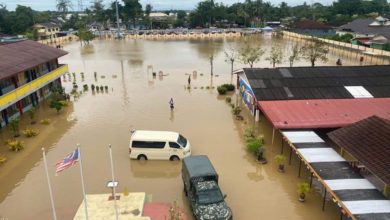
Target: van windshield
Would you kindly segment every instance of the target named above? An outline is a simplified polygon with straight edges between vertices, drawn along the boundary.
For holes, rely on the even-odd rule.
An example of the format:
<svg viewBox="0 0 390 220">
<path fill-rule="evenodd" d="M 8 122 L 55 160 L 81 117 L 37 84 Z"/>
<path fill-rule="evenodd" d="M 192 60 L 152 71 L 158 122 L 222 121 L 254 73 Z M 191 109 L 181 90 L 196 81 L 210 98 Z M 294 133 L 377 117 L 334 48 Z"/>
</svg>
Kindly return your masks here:
<svg viewBox="0 0 390 220">
<path fill-rule="evenodd" d="M 186 147 L 187 143 L 187 139 L 183 137 L 183 136 L 179 134 L 179 136 L 177 142 L 179 144 L 184 148 Z"/>
</svg>

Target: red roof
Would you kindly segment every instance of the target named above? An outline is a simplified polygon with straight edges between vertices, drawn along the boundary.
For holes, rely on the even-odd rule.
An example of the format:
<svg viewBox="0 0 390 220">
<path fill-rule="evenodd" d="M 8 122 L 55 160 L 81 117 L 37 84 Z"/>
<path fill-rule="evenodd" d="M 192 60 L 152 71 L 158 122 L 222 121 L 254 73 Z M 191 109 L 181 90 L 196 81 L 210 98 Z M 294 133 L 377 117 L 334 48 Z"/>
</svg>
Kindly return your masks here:
<svg viewBox="0 0 390 220">
<path fill-rule="evenodd" d="M 164 220 L 169 219 L 170 214 L 169 213 L 169 209 L 171 208 L 171 204 L 165 203 L 147 203 L 144 205 L 143 212 L 143 216 L 147 216 L 151 218 L 153 220 Z M 187 220 L 187 216 L 184 211 L 180 208 L 178 208 L 178 210 L 180 213 L 181 218 L 179 219 L 186 220 Z"/>
<path fill-rule="evenodd" d="M 0 79 L 6 78 L 18 73 L 29 69 L 52 60 L 58 58 L 67 54 L 65 51 L 39 43 L 34 41 L 28 40 L 23 40 L 21 41 L 0 45 Z"/>
<path fill-rule="evenodd" d="M 342 127 L 366 118 L 375 115 L 386 119 L 390 119 L 390 98 L 364 98 L 360 99 L 332 99 L 310 100 L 270 101 L 259 101 L 258 106 L 275 127 L 279 129 L 294 129 L 335 128 Z"/>
<path fill-rule="evenodd" d="M 300 29 L 332 29 L 332 27 L 328 25 L 315 21 L 311 20 L 301 20 L 303 21 L 299 21 L 294 24 L 294 27 Z"/>
</svg>

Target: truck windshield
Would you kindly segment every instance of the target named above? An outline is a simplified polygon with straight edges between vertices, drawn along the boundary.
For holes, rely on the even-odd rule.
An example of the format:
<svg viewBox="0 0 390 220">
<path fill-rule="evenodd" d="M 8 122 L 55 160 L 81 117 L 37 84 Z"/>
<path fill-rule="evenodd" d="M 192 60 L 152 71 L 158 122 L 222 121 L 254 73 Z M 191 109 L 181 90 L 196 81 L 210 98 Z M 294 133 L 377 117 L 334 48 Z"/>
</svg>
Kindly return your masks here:
<svg viewBox="0 0 390 220">
<path fill-rule="evenodd" d="M 183 137 L 183 136 L 179 134 L 179 136 L 177 142 L 178 143 L 184 148 L 186 147 L 187 143 L 187 139 Z"/>
<path fill-rule="evenodd" d="M 223 201 L 223 197 L 220 191 L 221 190 L 215 189 L 211 189 L 209 190 L 199 191 L 197 195 L 197 199 L 199 204 L 209 204 L 218 203 L 222 201 Z"/>
</svg>

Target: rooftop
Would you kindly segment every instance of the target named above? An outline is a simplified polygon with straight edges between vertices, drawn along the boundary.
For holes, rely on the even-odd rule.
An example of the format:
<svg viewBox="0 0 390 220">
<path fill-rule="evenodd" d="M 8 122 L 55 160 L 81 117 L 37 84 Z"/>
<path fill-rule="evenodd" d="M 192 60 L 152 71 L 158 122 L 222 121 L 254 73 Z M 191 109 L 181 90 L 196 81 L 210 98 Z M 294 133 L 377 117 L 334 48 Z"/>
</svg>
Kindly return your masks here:
<svg viewBox="0 0 390 220">
<path fill-rule="evenodd" d="M 334 128 L 342 127 L 356 122 L 371 116 L 373 115 L 377 115 L 390 120 L 390 98 L 377 98 L 373 99 L 369 98 L 364 98 L 362 99 L 336 99 L 314 100 L 302 100 L 280 101 L 259 101 L 258 105 L 261 110 L 276 128 L 281 129 Z"/>
<path fill-rule="evenodd" d="M 303 20 L 294 23 L 294 28 L 303 29 L 332 29 L 332 27 L 328 25 L 315 21 L 311 20 Z"/>
<path fill-rule="evenodd" d="M 382 35 L 389 38 L 390 36 L 390 27 L 385 25 L 374 25 L 376 20 L 371 18 L 358 18 L 348 23 L 343 25 L 338 28 L 339 30 L 350 31 L 356 33 L 362 34 L 377 35 Z"/>
<path fill-rule="evenodd" d="M 24 40 L 16 42 L 0 45 L 0 71 L 0 79 L 3 79 L 24 71 L 39 65 L 58 58 L 67 54 L 67 52 L 62 50 L 51 47 L 34 41 L 28 40 Z"/>
<path fill-rule="evenodd" d="M 377 116 L 373 116 L 329 133 L 328 134 L 331 140 L 348 152 L 368 169 L 385 183 L 390 185 L 390 121 Z"/>
<path fill-rule="evenodd" d="M 360 86 L 375 98 L 379 98 L 390 97 L 390 65 L 381 65 L 379 66 L 346 66 L 300 67 L 268 68 L 244 68 L 243 70 L 257 100 L 286 100 L 321 99 L 352 99 L 356 97 L 345 87 L 352 86 Z"/>
</svg>

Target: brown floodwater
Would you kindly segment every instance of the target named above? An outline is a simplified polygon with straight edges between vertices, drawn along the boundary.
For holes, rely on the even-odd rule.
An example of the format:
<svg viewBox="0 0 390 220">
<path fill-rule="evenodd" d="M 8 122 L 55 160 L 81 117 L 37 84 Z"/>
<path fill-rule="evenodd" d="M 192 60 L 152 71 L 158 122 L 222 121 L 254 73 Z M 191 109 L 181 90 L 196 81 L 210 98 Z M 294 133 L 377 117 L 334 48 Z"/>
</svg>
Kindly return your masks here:
<svg viewBox="0 0 390 220">
<path fill-rule="evenodd" d="M 26 143 L 26 149 L 18 153 L 9 153 L 3 145 L 0 151 L 9 157 L 9 161 L 0 167 L 0 216 L 9 219 L 51 219 L 51 209 L 41 150 L 42 146 L 46 147 L 47 157 L 57 213 L 60 219 L 72 219 L 82 200 L 81 183 L 78 165 L 64 171 L 57 176 L 54 175 L 55 163 L 75 149 L 77 144 L 81 144 L 86 190 L 89 194 L 110 193 L 105 184 L 111 179 L 108 145 L 112 144 L 116 177 L 119 182 L 119 191 L 123 191 L 124 187 L 133 192 L 147 192 L 149 201 L 162 202 L 171 202 L 176 201 L 189 213 L 188 203 L 184 195 L 181 177 L 181 164 L 167 161 L 149 161 L 141 163 L 129 159 L 128 146 L 131 129 L 164 130 L 178 131 L 190 140 L 192 147 L 192 153 L 196 155 L 203 154 L 208 155 L 219 174 L 222 191 L 227 194 L 227 202 L 233 211 L 235 219 L 316 219 L 321 220 L 338 219 L 340 212 L 332 202 L 327 202 L 325 212 L 322 211 L 322 198 L 320 194 L 321 187 L 314 187 L 305 203 L 299 203 L 296 188 L 298 182 L 308 180 L 308 172 L 304 169 L 298 179 L 298 159 L 293 157 L 292 165 L 286 167 L 286 173 L 277 173 L 277 166 L 273 161 L 274 156 L 280 152 L 281 140 L 280 135 L 276 135 L 275 144 L 271 144 L 271 125 L 263 117 L 260 123 L 255 124 L 259 132 L 265 136 L 266 156 L 270 162 L 264 166 L 255 162 L 253 155 L 246 152 L 242 137 L 243 129 L 254 124 L 253 119 L 244 111 L 245 121 L 236 121 L 233 117 L 224 97 L 219 97 L 215 89 L 208 89 L 224 83 L 235 82 L 235 77 L 230 76 L 230 65 L 225 62 L 224 52 L 228 47 L 237 48 L 243 45 L 244 38 L 227 40 L 170 40 L 164 41 L 154 40 L 98 40 L 84 47 L 77 43 L 68 44 L 64 49 L 70 53 L 61 59 L 60 63 L 67 63 L 71 72 L 76 72 L 76 80 L 80 91 L 84 84 L 110 87 L 106 92 L 84 92 L 77 98 L 72 98 L 72 103 L 58 114 L 45 104 L 38 110 L 38 119 L 49 118 L 53 121 L 49 126 L 38 124 L 30 126 L 27 116 L 23 117 L 21 127 L 37 127 L 42 133 L 33 139 L 23 139 Z M 262 45 L 268 52 L 273 44 L 283 45 L 285 55 L 292 43 L 289 39 L 277 40 L 266 37 L 257 36 L 248 40 L 252 43 Z M 339 55 L 335 49 L 333 54 L 329 55 L 329 63 L 323 65 L 333 65 Z M 66 75 L 63 79 L 63 84 L 69 93 L 73 85 Z M 188 74 L 197 71 L 197 77 L 192 76 L 191 89 L 186 89 Z M 214 54 L 214 77 L 210 77 L 210 64 L 209 57 Z M 263 58 L 255 67 L 271 67 L 270 63 Z M 3 130 L 0 137 L 2 142 L 10 135 L 8 130 Z M 175 109 L 171 113 L 168 103 L 171 97 L 175 102 Z M 344 65 L 357 64 L 355 60 L 345 58 Z M 164 76 L 153 78 L 152 72 L 163 72 Z M 309 65 L 307 61 L 300 60 L 296 65 Z M 80 72 L 85 72 L 85 80 L 81 78 Z M 281 66 L 287 66 L 289 62 L 285 61 Z M 235 69 L 244 65 L 237 63 Z M 230 94 L 235 101 L 236 94 Z M 95 80 L 94 71 L 98 75 Z"/>
</svg>

